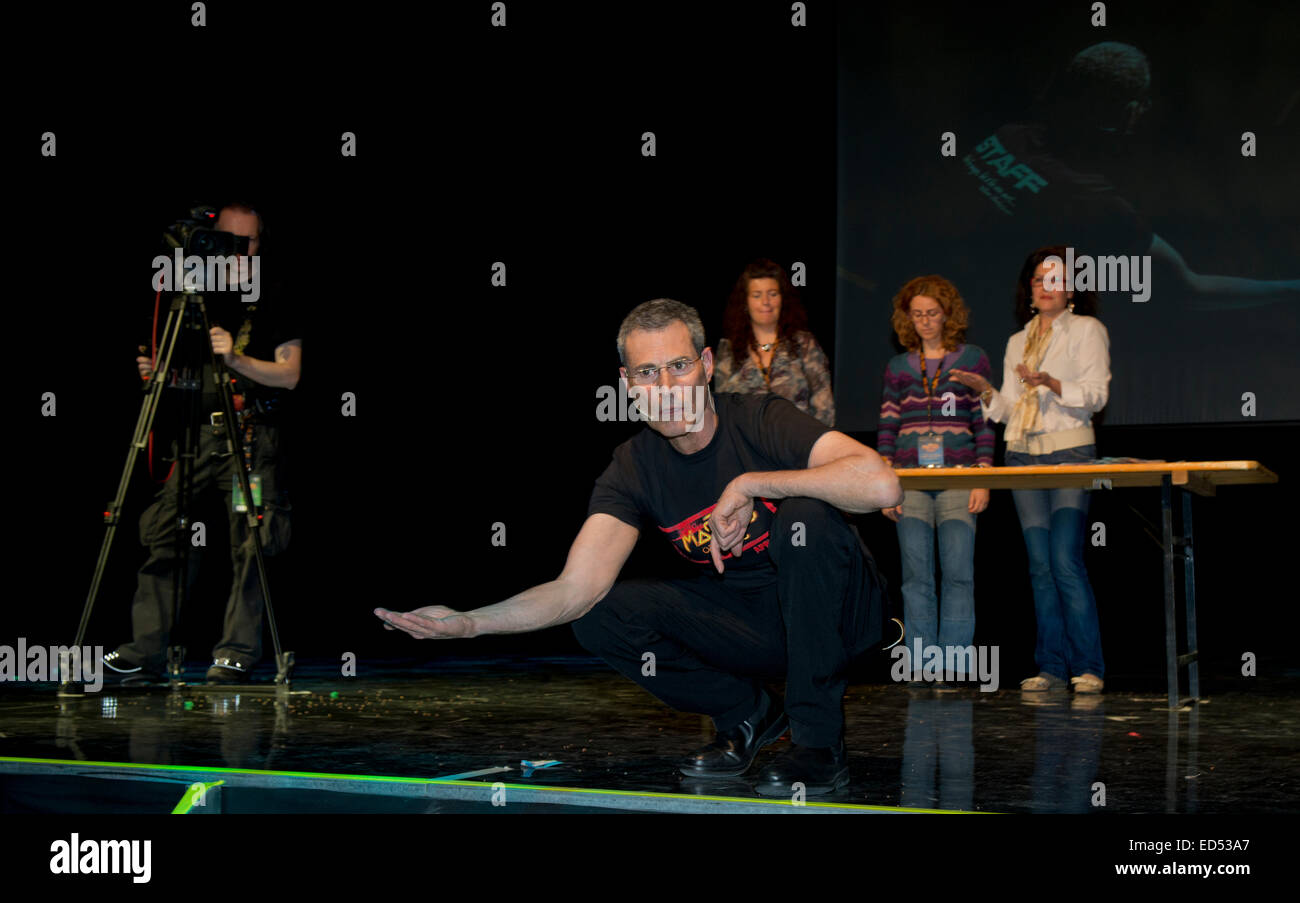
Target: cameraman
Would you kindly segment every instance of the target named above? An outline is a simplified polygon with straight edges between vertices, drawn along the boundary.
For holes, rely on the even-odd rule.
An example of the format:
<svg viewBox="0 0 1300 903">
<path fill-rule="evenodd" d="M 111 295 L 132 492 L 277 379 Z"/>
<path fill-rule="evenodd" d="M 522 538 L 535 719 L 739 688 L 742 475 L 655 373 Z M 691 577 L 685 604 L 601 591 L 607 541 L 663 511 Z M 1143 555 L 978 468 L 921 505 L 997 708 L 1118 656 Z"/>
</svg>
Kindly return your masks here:
<svg viewBox="0 0 1300 903">
<path fill-rule="evenodd" d="M 199 500 L 216 494 L 225 508 L 229 524 L 233 572 L 222 637 L 214 647 L 208 682 L 245 682 L 261 654 L 263 599 L 252 536 L 244 512 L 234 511 L 235 466 L 242 465 L 260 481 L 261 533 L 264 554 L 270 556 L 284 550 L 289 542 L 291 509 L 281 473 L 279 424 L 288 392 L 299 383 L 302 351 L 301 329 L 280 296 L 244 304 L 238 291 L 238 277 L 257 265 L 265 227 L 260 214 L 247 203 L 233 202 L 221 207 L 213 229 L 247 239 L 249 260 L 230 265 L 226 283 L 230 291 L 204 294 L 213 351 L 220 354 L 232 377 L 238 433 L 244 448 L 243 455 L 228 454 L 225 430 L 213 415 L 223 409 L 209 366 L 204 357 L 197 457 L 191 465 L 191 523 Z M 115 672 L 140 678 L 161 678 L 174 616 L 173 572 L 177 564 L 178 482 L 175 465 L 140 521 L 140 540 L 150 553 L 140 572 L 132 609 L 133 641 L 104 656 L 104 664 Z M 136 361 L 142 380 L 155 378 L 153 362 L 142 345 Z M 192 586 L 200 548 L 193 548 L 187 586 Z"/>
</svg>

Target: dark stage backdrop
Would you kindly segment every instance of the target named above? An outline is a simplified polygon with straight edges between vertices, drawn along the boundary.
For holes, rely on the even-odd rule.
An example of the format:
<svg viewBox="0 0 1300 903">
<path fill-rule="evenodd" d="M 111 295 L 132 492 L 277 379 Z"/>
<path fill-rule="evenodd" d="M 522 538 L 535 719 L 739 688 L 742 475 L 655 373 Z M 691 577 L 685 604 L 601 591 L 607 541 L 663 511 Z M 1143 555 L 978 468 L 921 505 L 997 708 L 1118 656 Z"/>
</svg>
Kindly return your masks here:
<svg viewBox="0 0 1300 903">
<path fill-rule="evenodd" d="M 583 521 L 592 484 L 634 425 L 596 421 L 597 389 L 616 380 L 615 331 L 634 304 L 665 295 L 697 306 L 714 342 L 729 288 L 746 262 L 758 256 L 805 264 L 811 328 L 839 366 L 842 426 L 869 444 L 875 424 L 850 417 L 855 399 L 879 392 L 844 370 L 859 354 L 836 353 L 836 174 L 836 10 L 812 3 L 807 29 L 791 29 L 788 2 L 727 4 L 680 10 L 510 4 L 510 27 L 494 33 L 477 3 L 445 8 L 428 30 L 364 32 L 391 69 L 319 66 L 317 48 L 359 39 L 344 20 L 319 20 L 310 39 L 265 19 L 251 32 L 233 23 L 262 9 L 238 6 L 199 33 L 180 23 L 139 51 L 184 41 L 196 60 L 231 52 L 260 75 L 260 98 L 181 127 L 155 109 L 175 101 L 153 76 L 115 65 L 132 54 L 97 44 L 69 56 L 86 66 L 75 93 L 17 98 L 12 116 L 20 134 L 58 133 L 58 157 L 25 160 L 11 189 L 21 202 L 6 338 L 12 352 L 8 571 L 13 581 L 0 620 L 0 643 L 71 643 L 104 529 L 99 513 L 115 489 L 141 400 L 133 356 L 154 297 L 147 286 L 161 231 L 193 202 L 242 193 L 267 212 L 267 253 L 303 319 L 304 365 L 287 442 L 294 511 L 291 548 L 270 565 L 283 642 L 304 658 L 336 662 L 354 651 L 360 672 L 388 661 L 462 659 L 504 652 L 536 655 L 581 653 L 568 626 L 529 635 L 431 643 L 386 633 L 369 611 L 439 603 L 470 610 L 556 576 Z M 1256 457 L 1283 474 L 1279 487 L 1231 489 L 1203 504 L 1202 619 L 1207 655 L 1232 664 L 1243 650 L 1289 649 L 1288 608 L 1267 619 L 1235 609 L 1242 582 L 1262 580 L 1290 554 L 1287 534 L 1267 525 L 1297 503 L 1287 452 L 1298 443 L 1295 425 L 1103 432 L 1102 445 L 1146 457 Z M 1091 555 L 1109 664 L 1161 677 L 1159 554 L 1131 507 L 1154 519 L 1155 492 L 1099 494 L 1097 516 L 1107 519 L 1110 546 Z M 1008 493 L 995 493 L 978 535 L 979 643 L 1001 643 L 1008 674 L 1032 667 L 1033 617 L 1019 530 Z M 130 637 L 130 600 L 143 554 L 135 526 L 155 484 L 139 464 L 87 642 L 113 647 Z M 217 639 L 229 577 L 220 525 L 180 637 L 197 663 Z M 897 545 L 893 525 L 876 513 L 858 522 L 896 585 Z M 623 574 L 664 574 L 678 556 L 647 536 Z M 895 85 L 927 75 L 909 62 L 921 50 L 900 43 L 880 65 Z M 884 137 L 860 151 L 887 185 L 899 154 Z M 1252 362 L 1273 367 L 1294 350 L 1262 330 Z M 903 223 L 896 208 L 865 193 L 855 203 L 877 205 L 880 225 Z M 1011 328 L 1003 307 L 985 340 L 992 349 Z M 112 20 L 128 34 L 154 34 L 162 24 Z M 339 156 L 342 132 L 357 134 L 357 157 Z M 42 393 L 56 393 L 57 417 L 41 416 Z M 644 131 L 656 132 L 657 156 L 640 155 Z M 507 264 L 507 285 L 490 284 L 496 261 Z M 889 351 L 877 320 L 863 336 Z M 356 416 L 341 416 L 345 392 L 356 394 Z M 1259 380 L 1259 393 L 1289 391 L 1289 384 Z M 495 523 L 506 525 L 506 546 L 492 545 Z M 874 276 L 885 300 L 896 277 Z M 463 52 L 429 56 L 430 41 Z M 887 34 L 873 35 L 875 53 L 890 47 Z M 1287 261 L 1261 254 L 1279 272 Z"/>
<path fill-rule="evenodd" d="M 162 231 L 192 204 L 239 192 L 264 209 L 274 243 L 265 249 L 304 325 L 304 362 L 286 454 L 294 508 L 291 549 L 271 563 L 282 637 L 300 656 L 386 658 L 481 655 L 501 649 L 580 652 L 568 629 L 460 644 L 420 643 L 385 632 L 370 608 L 444 604 L 468 610 L 555 577 L 582 522 L 594 480 L 636 425 L 597 421 L 598 389 L 618 382 L 615 336 L 623 316 L 639 302 L 666 295 L 697 307 L 715 344 L 728 292 L 745 264 L 757 256 L 806 265 L 810 324 L 829 352 L 834 343 L 834 29 L 830 10 L 807 29 L 791 29 L 788 3 L 730 4 L 690 12 L 689 23 L 653 8 L 612 10 L 595 3 L 546 8 L 511 3 L 507 30 L 492 29 L 478 4 L 451 5 L 438 14 L 435 33 L 380 31 L 393 71 L 312 70 L 310 83 L 280 62 L 312 63 L 297 30 L 245 29 L 230 23 L 253 7 L 214 18 L 206 31 L 176 27 L 198 59 L 226 52 L 233 40 L 264 64 L 263 96 L 201 126 L 161 123 L 149 104 L 124 109 L 114 98 L 153 91 L 124 73 L 104 72 L 56 106 L 32 103 L 21 121 L 32 134 L 56 130 L 59 156 L 29 161 L 22 184 L 30 260 L 11 322 L 34 401 L 20 416 L 38 451 L 15 459 L 16 506 L 31 518 L 20 551 L 34 588 L 31 604 L 10 608 L 14 632 L 71 642 L 104 529 L 99 515 L 117 484 L 141 400 L 133 356 L 154 299 L 148 283 Z M 129 638 L 134 572 L 144 560 L 136 523 L 156 486 L 139 463 L 88 641 L 112 648 Z M 185 629 L 192 660 L 204 656 L 217 638 L 228 580 L 221 519 Z M 654 571 L 677 556 L 646 541 L 627 571 Z M 321 34 L 354 40 L 343 21 L 316 21 Z M 58 397 L 57 417 L 41 417 L 39 399 L 48 390 Z M 452 41 L 463 53 L 429 56 L 429 41 Z M 343 131 L 356 133 L 357 157 L 339 155 Z M 356 416 L 340 415 L 345 391 L 356 394 Z M 641 154 L 645 132 L 656 134 L 656 156 Z M 496 262 L 506 264 L 506 285 L 491 284 Z M 496 523 L 505 524 L 506 546 L 491 545 Z M 610 30 L 593 39 L 592 22 Z"/>
<path fill-rule="evenodd" d="M 878 422 L 883 368 L 896 349 L 889 319 L 892 296 L 911 277 L 935 272 L 953 280 L 973 311 L 967 340 L 986 349 L 1000 385 L 1007 338 L 1015 331 L 1014 290 L 1021 263 L 1035 247 L 1063 243 L 1094 259 L 1124 256 L 1141 267 L 1142 286 L 1131 281 L 1100 295 L 1100 318 L 1109 330 L 1113 380 L 1103 421 L 1111 424 L 1244 423 L 1244 393 L 1254 394 L 1256 421 L 1300 418 L 1295 348 L 1300 332 L 1300 8 L 1291 3 L 1107 3 L 1107 25 L 1094 28 L 1089 4 L 984 5 L 841 4 L 838 34 L 838 287 L 837 401 L 846 427 L 873 430 Z M 1254 155 L 1243 155 L 1246 131 L 1254 134 Z M 1132 134 L 1125 134 L 1129 100 L 1134 101 Z M 1107 446 L 1101 454 L 1125 454 L 1127 449 Z"/>
</svg>

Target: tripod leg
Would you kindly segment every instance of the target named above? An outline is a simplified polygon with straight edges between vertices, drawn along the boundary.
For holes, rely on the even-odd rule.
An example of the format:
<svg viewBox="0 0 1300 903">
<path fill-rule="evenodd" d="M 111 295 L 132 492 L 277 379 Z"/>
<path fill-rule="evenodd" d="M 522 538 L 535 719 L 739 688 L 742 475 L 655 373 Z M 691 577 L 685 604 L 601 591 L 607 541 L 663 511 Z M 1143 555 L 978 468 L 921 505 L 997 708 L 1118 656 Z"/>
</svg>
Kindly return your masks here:
<svg viewBox="0 0 1300 903">
<path fill-rule="evenodd" d="M 183 408 L 184 434 L 177 451 L 176 469 L 172 479 L 176 480 L 177 504 L 172 523 L 173 563 L 171 570 L 170 618 L 167 639 L 171 637 L 178 624 L 187 595 L 190 561 L 189 549 L 190 545 L 189 528 L 192 499 L 192 478 L 198 441 L 193 422 L 197 414 L 192 392 L 188 394 Z M 170 680 L 178 680 L 183 673 L 184 649 L 172 643 L 167 649 L 166 674 Z"/>
<path fill-rule="evenodd" d="M 234 461 L 234 468 L 247 508 L 243 514 L 252 542 L 262 600 L 271 634 L 277 666 L 276 684 L 288 684 L 292 665 L 292 655 L 285 655 L 281 646 L 269 588 L 261 531 L 263 515 L 258 512 L 251 489 L 248 470 L 244 465 L 243 444 L 239 435 L 230 377 L 221 357 L 208 344 L 212 368 L 223 407 L 227 447 Z M 205 309 L 200 301 L 199 310 L 202 315 L 205 334 L 210 328 Z"/>
<path fill-rule="evenodd" d="M 202 408 L 201 382 L 196 380 L 191 391 L 185 392 L 182 398 L 180 417 L 183 438 L 178 450 L 175 478 L 177 484 L 178 504 L 174 523 L 175 566 L 173 570 L 171 631 L 176 630 L 186 609 L 192 583 L 194 489 L 203 485 L 212 477 L 212 442 L 207 439 L 211 427 Z M 183 324 L 185 344 L 183 360 L 191 365 L 195 373 L 200 372 L 205 347 L 210 349 L 201 295 L 185 295 Z M 167 675 L 174 685 L 183 675 L 186 649 L 178 644 L 171 644 L 167 651 Z"/>
<path fill-rule="evenodd" d="M 73 648 L 82 648 L 91 614 L 101 586 L 132 474 L 139 452 L 146 448 L 164 386 L 156 374 L 142 389 L 145 393 L 116 493 L 104 512 L 104 521 L 107 526 L 93 573 L 90 586 L 78 626 Z M 164 326 L 162 366 L 158 372 L 165 374 L 169 372 L 170 362 L 183 321 L 183 304 L 178 304 L 178 299 L 171 304 Z M 65 677 L 60 686 L 60 694 L 76 694 L 73 685 L 79 682 Z"/>
</svg>

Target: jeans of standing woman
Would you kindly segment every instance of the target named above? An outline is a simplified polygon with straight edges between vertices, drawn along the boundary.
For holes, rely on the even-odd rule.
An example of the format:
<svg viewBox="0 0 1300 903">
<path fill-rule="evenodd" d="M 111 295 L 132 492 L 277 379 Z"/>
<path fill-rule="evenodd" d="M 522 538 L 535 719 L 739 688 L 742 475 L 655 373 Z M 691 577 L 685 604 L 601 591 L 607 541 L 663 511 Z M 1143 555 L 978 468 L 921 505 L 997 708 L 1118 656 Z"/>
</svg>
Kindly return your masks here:
<svg viewBox="0 0 1300 903">
<path fill-rule="evenodd" d="M 973 642 L 975 625 L 973 588 L 975 527 L 976 516 L 969 511 L 970 490 L 951 489 L 940 491 L 905 490 L 903 515 L 897 525 L 901 556 L 906 649 L 913 651 L 919 637 L 922 654 L 928 645 L 965 647 Z M 937 597 L 935 582 L 935 539 L 937 531 L 942 590 Z M 920 669 L 922 662 L 912 662 L 913 669 Z"/>
<path fill-rule="evenodd" d="M 1036 662 L 1039 671 L 1064 679 L 1088 673 L 1104 678 L 1104 666 L 1096 603 L 1083 558 L 1090 490 L 1069 488 L 1012 491 L 1026 546 L 1037 623 Z M 1004 462 L 1008 466 L 1091 463 L 1097 455 L 1094 444 L 1058 450 L 1045 456 L 1007 451 Z"/>
</svg>

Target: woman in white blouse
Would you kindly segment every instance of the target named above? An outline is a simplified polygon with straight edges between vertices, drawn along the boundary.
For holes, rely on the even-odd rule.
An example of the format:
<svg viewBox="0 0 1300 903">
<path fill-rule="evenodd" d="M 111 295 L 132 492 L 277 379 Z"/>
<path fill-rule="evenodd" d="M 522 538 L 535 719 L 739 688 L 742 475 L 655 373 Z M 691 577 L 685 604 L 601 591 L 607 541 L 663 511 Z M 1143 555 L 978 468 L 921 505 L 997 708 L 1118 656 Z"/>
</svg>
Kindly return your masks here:
<svg viewBox="0 0 1300 903">
<path fill-rule="evenodd" d="M 1107 329 L 1094 315 L 1095 299 L 1092 293 L 1068 290 L 1064 277 L 1065 246 L 1039 248 L 1024 262 L 1017 286 L 1017 316 L 1026 327 L 1010 337 L 1005 351 L 1003 388 L 997 390 L 979 374 L 953 370 L 952 378 L 979 392 L 986 419 L 1005 423 L 1006 466 L 1092 462 L 1097 456 L 1091 416 L 1106 406 L 1110 377 Z M 1083 558 L 1089 495 L 1085 489 L 1012 490 L 1028 555 L 1037 622 L 1036 663 L 1040 673 L 1021 682 L 1022 691 L 1039 691 L 1066 687 L 1067 676 L 1076 693 L 1102 693 L 1104 670 L 1096 603 Z"/>
</svg>

